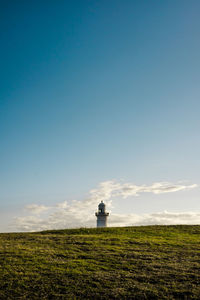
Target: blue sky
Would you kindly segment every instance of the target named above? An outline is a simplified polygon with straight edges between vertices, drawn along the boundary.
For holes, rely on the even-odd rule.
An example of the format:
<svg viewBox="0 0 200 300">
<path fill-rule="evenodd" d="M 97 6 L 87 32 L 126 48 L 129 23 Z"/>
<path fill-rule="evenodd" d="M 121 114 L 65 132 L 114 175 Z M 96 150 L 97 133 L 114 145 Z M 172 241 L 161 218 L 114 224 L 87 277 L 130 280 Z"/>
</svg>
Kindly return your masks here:
<svg viewBox="0 0 200 300">
<path fill-rule="evenodd" d="M 120 182 L 150 185 L 155 182 L 170 182 L 174 184 L 192 185 L 199 183 L 200 162 L 199 158 L 200 148 L 199 130 L 200 92 L 199 80 L 200 76 L 200 20 L 199 16 L 200 2 L 196 0 L 188 1 L 181 0 L 169 1 L 102 1 L 1 1 L 0 18 L 1 45 L 0 50 L 0 168 L 0 189 L 1 231 L 7 230 L 14 217 L 26 216 L 25 206 L 34 204 L 54 207 L 58 203 L 75 199 L 81 201 L 88 197 L 89 191 L 97 187 L 99 183 L 113 180 Z M 173 212 L 200 211 L 200 193 L 198 186 L 190 191 L 186 190 L 156 195 L 151 193 L 139 195 L 139 199 L 133 195 L 123 200 L 117 196 L 113 200 L 113 213 L 152 213 L 168 210 Z"/>
</svg>

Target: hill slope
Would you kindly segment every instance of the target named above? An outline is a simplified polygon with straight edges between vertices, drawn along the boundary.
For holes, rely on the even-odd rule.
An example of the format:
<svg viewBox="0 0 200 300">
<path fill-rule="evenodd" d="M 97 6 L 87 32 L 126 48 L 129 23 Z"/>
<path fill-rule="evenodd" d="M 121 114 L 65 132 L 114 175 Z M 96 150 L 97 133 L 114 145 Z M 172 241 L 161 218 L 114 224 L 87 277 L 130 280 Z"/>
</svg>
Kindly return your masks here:
<svg viewBox="0 0 200 300">
<path fill-rule="evenodd" d="M 82 229 L 49 231 L 37 233 L 18 233 L 0 234 L 0 299 L 122 299 L 200 299 L 200 226 L 145 226 L 143 227 L 109 228 L 99 229 Z"/>
</svg>

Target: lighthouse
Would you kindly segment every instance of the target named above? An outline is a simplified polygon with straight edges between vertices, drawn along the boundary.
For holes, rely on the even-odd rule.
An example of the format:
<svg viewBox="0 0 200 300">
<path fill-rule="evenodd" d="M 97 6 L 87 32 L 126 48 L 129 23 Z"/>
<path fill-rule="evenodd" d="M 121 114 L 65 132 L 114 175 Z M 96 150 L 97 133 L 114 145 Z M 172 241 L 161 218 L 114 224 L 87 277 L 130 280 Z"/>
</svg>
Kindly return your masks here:
<svg viewBox="0 0 200 300">
<path fill-rule="evenodd" d="M 98 212 L 95 213 L 95 214 L 97 218 L 97 227 L 107 227 L 107 218 L 109 215 L 108 211 L 107 213 L 106 211 L 106 207 L 104 203 L 103 202 L 102 200 L 101 202 L 98 206 Z"/>
</svg>

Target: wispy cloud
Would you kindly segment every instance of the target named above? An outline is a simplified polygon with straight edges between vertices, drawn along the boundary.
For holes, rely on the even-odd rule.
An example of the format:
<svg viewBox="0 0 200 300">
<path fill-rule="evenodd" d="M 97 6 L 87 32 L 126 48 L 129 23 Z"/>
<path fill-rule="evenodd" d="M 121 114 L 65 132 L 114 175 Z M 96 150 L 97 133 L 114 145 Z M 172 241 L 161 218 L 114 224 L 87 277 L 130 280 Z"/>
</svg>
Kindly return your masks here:
<svg viewBox="0 0 200 300">
<path fill-rule="evenodd" d="M 111 226 L 121 226 L 142 225 L 165 225 L 186 224 L 200 224 L 200 212 L 173 212 L 163 211 L 165 212 L 160 212 L 149 214 L 135 215 L 137 214 L 116 214 L 112 215 Z"/>
<path fill-rule="evenodd" d="M 34 204 L 26 206 L 26 210 L 29 212 L 29 216 L 15 218 L 12 227 L 19 231 L 33 231 L 51 229 L 77 227 L 86 226 L 90 227 L 95 226 L 95 222 L 94 213 L 100 201 L 105 201 L 108 208 L 111 207 L 113 199 L 116 197 L 124 198 L 138 196 L 142 193 L 150 193 L 157 194 L 177 192 L 183 190 L 189 190 L 198 186 L 195 184 L 189 185 L 179 184 L 175 184 L 167 182 L 158 182 L 151 185 L 136 185 L 132 183 L 125 183 L 113 181 L 107 181 L 99 184 L 98 188 L 91 190 L 87 199 L 80 201 L 73 200 L 69 203 L 66 201 L 58 203 L 53 206 L 49 206 Z M 189 224 L 200 223 L 200 214 L 191 212 L 187 213 L 176 213 L 162 212 L 160 213 L 140 215 L 130 214 L 111 214 L 109 221 L 109 226 L 123 226 L 134 225 L 157 224 Z"/>
<path fill-rule="evenodd" d="M 25 206 L 25 209 L 30 213 L 37 214 L 41 214 L 41 213 L 50 209 L 51 208 L 43 205 L 34 204 L 30 204 L 30 205 Z"/>
</svg>

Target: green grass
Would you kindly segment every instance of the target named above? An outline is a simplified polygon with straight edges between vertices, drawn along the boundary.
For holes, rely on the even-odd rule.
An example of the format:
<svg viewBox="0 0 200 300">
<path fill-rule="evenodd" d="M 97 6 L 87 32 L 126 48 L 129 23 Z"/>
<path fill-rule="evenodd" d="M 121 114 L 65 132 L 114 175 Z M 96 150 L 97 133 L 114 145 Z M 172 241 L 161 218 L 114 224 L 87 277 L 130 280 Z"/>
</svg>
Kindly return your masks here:
<svg viewBox="0 0 200 300">
<path fill-rule="evenodd" d="M 0 234 L 0 299 L 200 299 L 200 226 L 144 226 L 142 227 L 108 228 L 96 229 L 85 229 L 55 230 L 36 233 L 9 233 Z"/>
</svg>

